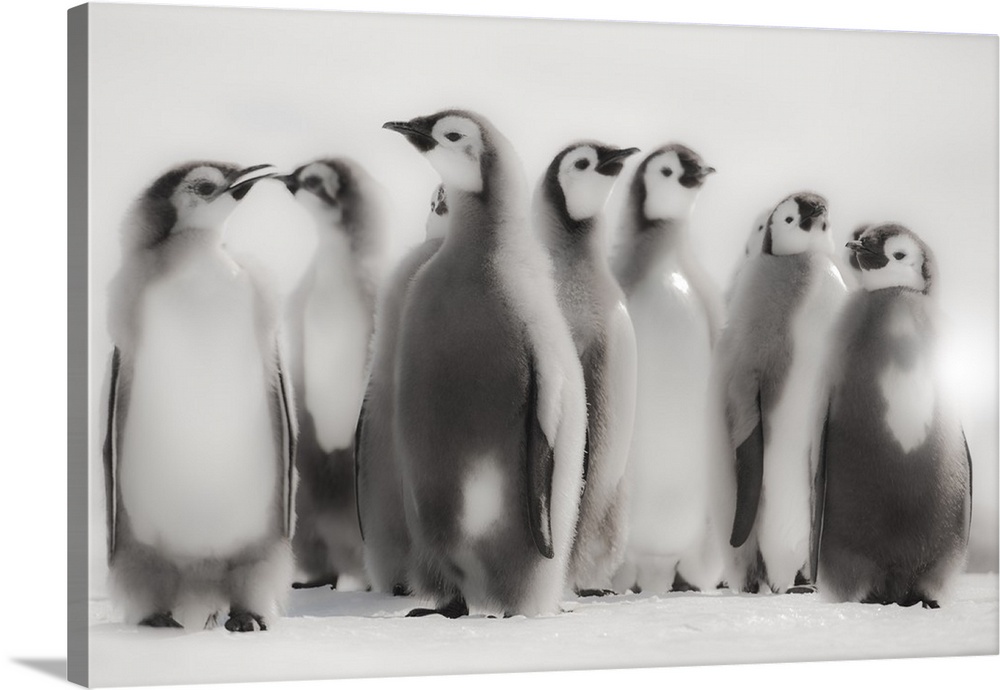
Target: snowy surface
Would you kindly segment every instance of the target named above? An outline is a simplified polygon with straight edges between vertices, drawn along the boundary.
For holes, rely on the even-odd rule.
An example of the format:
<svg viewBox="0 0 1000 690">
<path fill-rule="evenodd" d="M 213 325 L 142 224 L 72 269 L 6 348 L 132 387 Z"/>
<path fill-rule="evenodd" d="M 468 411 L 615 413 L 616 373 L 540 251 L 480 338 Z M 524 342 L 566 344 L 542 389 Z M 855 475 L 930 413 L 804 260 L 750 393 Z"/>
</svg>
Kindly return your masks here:
<svg viewBox="0 0 1000 690">
<path fill-rule="evenodd" d="M 729 592 L 628 595 L 563 602 L 563 613 L 551 617 L 495 619 L 474 616 L 453 621 L 439 617 L 403 618 L 417 600 L 368 593 L 310 590 L 292 592 L 286 616 L 261 634 L 231 634 L 221 627 L 205 631 L 171 631 L 143 629 L 116 623 L 108 600 L 94 599 L 91 606 L 91 683 L 96 686 L 263 680 L 340 678 L 489 672 L 616 668 L 733 663 L 998 654 L 998 578 L 996 574 L 966 574 L 959 579 L 948 601 L 938 610 L 824 602 L 816 595 L 737 595 Z"/>
</svg>

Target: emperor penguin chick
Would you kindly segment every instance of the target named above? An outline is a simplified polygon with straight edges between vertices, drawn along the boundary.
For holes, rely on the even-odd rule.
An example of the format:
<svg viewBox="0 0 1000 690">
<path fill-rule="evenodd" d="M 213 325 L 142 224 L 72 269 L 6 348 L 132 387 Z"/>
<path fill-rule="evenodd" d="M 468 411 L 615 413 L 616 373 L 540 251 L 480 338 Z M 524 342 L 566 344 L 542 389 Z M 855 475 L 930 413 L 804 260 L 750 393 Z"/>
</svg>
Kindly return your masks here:
<svg viewBox="0 0 1000 690">
<path fill-rule="evenodd" d="M 734 290 L 727 324 L 716 349 L 713 376 L 713 410 L 722 428 L 713 504 L 718 510 L 715 523 L 729 532 L 725 578 L 732 589 L 755 592 L 762 586 L 781 593 L 802 584 L 810 546 L 814 480 L 820 440 L 820 419 L 825 365 L 832 328 L 847 291 L 828 249 L 830 231 L 826 199 L 816 194 L 803 192 L 791 195 L 778 204 L 767 221 L 761 254 L 747 261 Z"/>
<path fill-rule="evenodd" d="M 969 535 L 972 483 L 970 454 L 953 401 L 946 398 L 938 366 L 941 323 L 933 297 L 936 278 L 935 260 L 926 244 L 908 229 L 895 223 L 873 226 L 848 245 L 858 258 L 862 288 L 848 302 L 835 333 L 830 396 L 821 463 L 819 525 L 818 587 L 824 596 L 841 601 L 938 607 L 937 601 L 951 579 L 963 568 Z"/>
<path fill-rule="evenodd" d="M 712 344 L 721 326 L 721 297 L 690 248 L 689 227 L 694 204 L 707 176 L 714 172 L 693 150 L 675 142 L 651 152 L 636 169 L 623 212 L 620 243 L 615 259 L 615 272 L 625 293 L 637 340 L 638 382 L 634 430 L 628 462 L 629 494 L 629 536 L 625 560 L 615 579 L 615 588 L 662 593 L 674 588 L 714 588 L 719 581 L 715 541 L 709 539 L 708 482 L 709 465 L 705 445 L 706 395 Z"/>
<path fill-rule="evenodd" d="M 426 227 L 426 240 L 408 252 L 389 276 L 379 293 L 372 353 L 372 363 L 363 407 L 357 428 L 356 464 L 358 516 L 364 541 L 365 569 L 370 579 L 373 590 L 402 595 L 415 590 L 423 594 L 429 593 L 428 587 L 415 572 L 410 556 L 411 542 L 406 522 L 403 488 L 393 427 L 395 404 L 395 365 L 400 318 L 407 291 L 414 275 L 440 247 L 447 231 L 448 211 L 445 188 L 440 184 L 433 195 Z"/>
<path fill-rule="evenodd" d="M 210 625 L 221 605 L 230 607 L 226 629 L 243 632 L 263 629 L 276 613 L 293 574 L 290 541 L 293 526 L 292 497 L 295 432 L 294 405 L 278 352 L 278 309 L 271 294 L 256 274 L 230 256 L 222 244 L 223 224 L 238 202 L 263 175 L 248 177 L 267 165 L 242 169 L 217 162 L 194 162 L 171 168 L 146 189 L 126 216 L 122 234 L 123 264 L 109 287 L 110 309 L 109 329 L 114 345 L 107 387 L 104 457 L 111 592 L 129 621 L 152 627 L 179 627 L 207 603 Z"/>
<path fill-rule="evenodd" d="M 296 499 L 298 522 L 294 546 L 297 565 L 304 578 L 296 587 L 328 585 L 336 587 L 341 574 L 365 582 L 362 544 L 356 501 L 354 448 L 355 432 L 364 395 L 377 288 L 383 255 L 384 229 L 381 190 L 360 164 L 345 158 L 327 158 L 308 163 L 283 178 L 291 194 L 311 213 L 318 237 L 314 258 L 289 301 L 287 317 L 297 403 L 301 428 L 296 464 L 300 479 Z"/>
<path fill-rule="evenodd" d="M 464 615 L 472 608 L 500 613 L 530 615 L 555 612 L 563 591 L 582 485 L 586 413 L 582 371 L 567 324 L 559 310 L 550 261 L 527 223 L 528 193 L 521 168 L 509 142 L 482 116 L 463 110 L 449 110 L 383 126 L 400 133 L 428 159 L 444 181 L 451 224 L 440 248 L 415 274 L 404 302 L 397 346 L 396 432 L 413 544 L 420 567 L 439 578 L 438 609 L 417 609 L 410 614 Z"/>
<path fill-rule="evenodd" d="M 562 150 L 549 165 L 534 196 L 535 224 L 553 259 L 560 308 L 569 325 L 583 369 L 588 409 L 588 428 L 584 472 L 584 487 L 570 563 L 569 583 L 579 595 L 598 595 L 611 592 L 612 578 L 624 556 L 627 514 L 625 471 L 634 417 L 636 386 L 635 337 L 623 294 L 608 264 L 603 210 L 624 159 L 638 149 L 616 149 L 593 142 L 578 142 Z"/>
</svg>

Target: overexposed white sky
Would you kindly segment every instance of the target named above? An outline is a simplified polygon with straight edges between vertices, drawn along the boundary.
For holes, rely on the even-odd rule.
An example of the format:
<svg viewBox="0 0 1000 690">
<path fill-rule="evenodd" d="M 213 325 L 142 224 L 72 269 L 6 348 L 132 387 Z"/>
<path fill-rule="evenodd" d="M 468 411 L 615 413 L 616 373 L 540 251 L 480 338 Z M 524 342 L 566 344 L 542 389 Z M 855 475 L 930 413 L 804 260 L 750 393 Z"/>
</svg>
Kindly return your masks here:
<svg viewBox="0 0 1000 690">
<path fill-rule="evenodd" d="M 105 285 L 118 266 L 118 229 L 128 203 L 165 168 L 192 158 L 291 167 L 320 155 L 348 155 L 359 161 L 387 188 L 393 201 L 390 251 L 396 255 L 420 239 L 436 174 L 400 136 L 381 129 L 381 124 L 454 106 L 477 110 L 491 119 L 513 142 L 533 183 L 556 151 L 576 138 L 591 138 L 647 150 L 674 139 L 692 147 L 720 172 L 706 182 L 692 224 L 696 251 L 714 277 L 725 284 L 756 214 L 790 192 L 809 187 L 828 197 L 836 236 L 844 239 L 858 223 L 894 220 L 908 225 L 932 246 L 940 265 L 941 300 L 956 337 L 954 367 L 977 478 L 973 565 L 997 568 L 997 44 L 996 37 L 444 17 L 96 4 L 91 6 L 90 71 L 91 140 L 92 374 L 99 382 L 111 344 L 105 332 Z M 230 221 L 229 242 L 264 257 L 285 287 L 293 282 L 311 247 L 310 221 L 277 183 L 263 183 L 254 190 Z M 102 484 L 94 482 L 92 494 L 99 509 Z M 96 549 L 104 542 L 97 519 Z"/>
</svg>

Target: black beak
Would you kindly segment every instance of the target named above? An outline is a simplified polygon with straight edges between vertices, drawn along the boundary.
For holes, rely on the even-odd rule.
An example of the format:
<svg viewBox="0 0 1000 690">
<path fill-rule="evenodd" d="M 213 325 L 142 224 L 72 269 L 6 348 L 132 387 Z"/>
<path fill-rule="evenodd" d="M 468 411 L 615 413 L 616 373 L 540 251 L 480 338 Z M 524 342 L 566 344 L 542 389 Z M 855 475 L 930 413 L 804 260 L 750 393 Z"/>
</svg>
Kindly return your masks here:
<svg viewBox="0 0 1000 690">
<path fill-rule="evenodd" d="M 260 164 L 245 168 L 232 175 L 230 184 L 224 191 L 229 193 L 237 201 L 241 200 L 259 180 L 275 177 L 277 173 L 271 172 L 258 175 L 251 174 L 267 168 L 273 168 L 274 166 L 270 164 Z"/>
<path fill-rule="evenodd" d="M 612 176 L 616 176 L 622 171 L 624 159 L 638 152 L 640 149 L 632 147 L 624 149 L 600 149 L 598 152 L 598 161 L 595 167 L 596 172 L 603 175 Z"/>
<path fill-rule="evenodd" d="M 431 134 L 433 123 L 426 118 L 420 117 L 407 122 L 397 121 L 392 121 L 384 123 L 382 127 L 402 134 L 406 137 L 409 142 L 422 153 L 424 153 L 434 148 L 437 144 Z"/>
<path fill-rule="evenodd" d="M 296 173 L 290 173 L 283 175 L 275 175 L 273 178 L 283 183 L 286 187 L 290 194 L 294 195 L 300 187 L 300 184 Z"/>
<path fill-rule="evenodd" d="M 852 259 L 856 259 L 859 268 L 866 270 L 881 268 L 888 263 L 888 259 L 884 256 L 880 250 L 861 240 L 853 240 L 846 243 L 846 247 L 852 251 Z"/>
<path fill-rule="evenodd" d="M 704 167 L 700 168 L 697 174 L 699 178 L 703 178 L 718 171 L 714 167 L 709 166 L 710 167 Z"/>
</svg>

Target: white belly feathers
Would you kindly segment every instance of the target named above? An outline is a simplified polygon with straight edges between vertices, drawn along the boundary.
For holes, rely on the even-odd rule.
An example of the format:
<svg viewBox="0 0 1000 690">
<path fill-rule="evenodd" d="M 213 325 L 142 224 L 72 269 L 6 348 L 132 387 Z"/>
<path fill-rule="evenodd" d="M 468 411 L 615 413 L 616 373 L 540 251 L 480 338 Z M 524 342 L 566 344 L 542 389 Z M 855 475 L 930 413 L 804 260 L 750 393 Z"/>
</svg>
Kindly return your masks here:
<svg viewBox="0 0 1000 690">
<path fill-rule="evenodd" d="M 247 276 L 214 264 L 211 269 L 199 268 L 150 286 L 145 297 L 145 320 L 135 359 L 135 369 L 121 451 L 120 475 L 123 500 L 135 537 L 180 558 L 225 557 L 265 535 L 273 512 L 264 507 L 275 501 L 278 467 L 269 411 L 266 375 L 253 320 L 252 290 Z"/>
<path fill-rule="evenodd" d="M 324 262 L 316 264 L 315 283 L 305 302 L 303 342 L 304 394 L 305 404 L 313 418 L 319 443 L 326 452 L 349 446 L 353 439 L 365 390 L 365 375 L 373 318 L 365 305 L 355 279 L 347 244 L 341 249 L 324 255 Z"/>
</svg>

